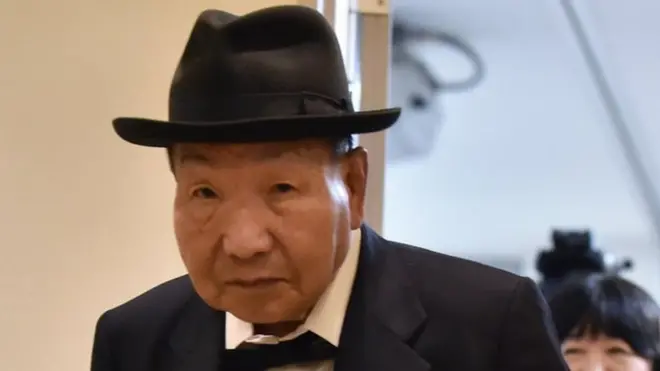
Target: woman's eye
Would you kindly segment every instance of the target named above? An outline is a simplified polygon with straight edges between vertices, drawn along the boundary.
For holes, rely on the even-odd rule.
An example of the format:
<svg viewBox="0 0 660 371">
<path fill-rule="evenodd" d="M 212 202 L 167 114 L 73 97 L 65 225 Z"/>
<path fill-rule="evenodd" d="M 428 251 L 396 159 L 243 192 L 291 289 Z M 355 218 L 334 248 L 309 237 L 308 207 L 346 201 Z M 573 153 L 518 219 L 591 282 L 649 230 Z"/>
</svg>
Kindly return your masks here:
<svg viewBox="0 0 660 371">
<path fill-rule="evenodd" d="M 294 188 L 291 184 L 285 183 L 278 183 L 273 186 L 273 190 L 278 193 L 287 193 L 295 190 L 295 186 Z"/>
<path fill-rule="evenodd" d="M 618 346 L 608 347 L 607 352 L 608 354 L 617 355 L 630 354 L 630 353 L 627 349 Z"/>
<path fill-rule="evenodd" d="M 217 198 L 217 195 L 211 188 L 207 187 L 199 187 L 192 192 L 192 196 L 195 198 L 208 199 L 212 199 Z"/>
<path fill-rule="evenodd" d="M 574 347 L 570 347 L 572 348 L 567 348 L 563 350 L 563 354 L 566 355 L 571 355 L 580 354 L 584 353 L 584 350 L 580 348 Z"/>
</svg>

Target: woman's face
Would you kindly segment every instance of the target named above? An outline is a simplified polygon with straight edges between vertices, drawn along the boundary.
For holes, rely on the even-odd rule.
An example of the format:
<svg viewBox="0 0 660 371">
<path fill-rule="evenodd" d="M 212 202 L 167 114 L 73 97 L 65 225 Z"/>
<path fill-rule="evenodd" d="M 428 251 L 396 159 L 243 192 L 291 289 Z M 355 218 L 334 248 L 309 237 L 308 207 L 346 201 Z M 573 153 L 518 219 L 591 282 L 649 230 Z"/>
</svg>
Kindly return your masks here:
<svg viewBox="0 0 660 371">
<path fill-rule="evenodd" d="M 625 341 L 619 339 L 608 337 L 604 335 L 592 336 L 587 335 L 579 338 L 569 338 L 562 343 L 562 351 L 566 361 L 571 371 L 652 371 L 652 362 L 637 355 Z"/>
</svg>

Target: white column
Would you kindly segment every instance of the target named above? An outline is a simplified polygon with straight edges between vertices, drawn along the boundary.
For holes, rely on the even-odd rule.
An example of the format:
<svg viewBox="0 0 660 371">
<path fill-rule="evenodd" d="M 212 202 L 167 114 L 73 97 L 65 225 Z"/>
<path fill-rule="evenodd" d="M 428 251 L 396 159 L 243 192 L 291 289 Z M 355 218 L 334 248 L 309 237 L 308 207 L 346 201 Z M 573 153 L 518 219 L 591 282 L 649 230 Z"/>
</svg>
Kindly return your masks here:
<svg viewBox="0 0 660 371">
<path fill-rule="evenodd" d="M 390 5 L 388 0 L 358 0 L 351 4 L 351 11 L 356 14 L 355 22 L 349 22 L 349 29 L 351 33 L 349 40 L 349 55 L 352 45 L 359 51 L 351 61 L 355 64 L 357 77 L 353 87 L 360 89 L 359 108 L 363 110 L 383 109 L 388 106 L 390 52 L 391 44 L 390 36 L 391 30 Z M 368 150 L 370 160 L 366 208 L 366 222 L 378 232 L 382 233 L 385 171 L 385 132 L 359 136 L 359 143 Z"/>
</svg>

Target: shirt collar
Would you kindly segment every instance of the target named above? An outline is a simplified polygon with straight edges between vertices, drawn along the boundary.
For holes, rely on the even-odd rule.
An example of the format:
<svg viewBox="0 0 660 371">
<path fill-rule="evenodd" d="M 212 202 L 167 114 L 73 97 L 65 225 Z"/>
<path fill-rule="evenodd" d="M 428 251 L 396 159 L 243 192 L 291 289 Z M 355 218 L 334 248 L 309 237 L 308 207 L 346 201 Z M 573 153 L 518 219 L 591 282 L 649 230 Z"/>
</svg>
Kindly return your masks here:
<svg viewBox="0 0 660 371">
<path fill-rule="evenodd" d="M 337 272 L 334 279 L 315 305 L 304 323 L 296 331 L 278 340 L 288 340 L 294 338 L 307 331 L 313 332 L 332 344 L 338 347 L 346 310 L 350 297 L 358 265 L 361 240 L 361 230 L 357 229 L 351 233 L 351 242 L 346 257 Z M 254 336 L 252 324 L 243 321 L 227 312 L 226 317 L 226 349 L 234 349 L 239 345 Z"/>
</svg>

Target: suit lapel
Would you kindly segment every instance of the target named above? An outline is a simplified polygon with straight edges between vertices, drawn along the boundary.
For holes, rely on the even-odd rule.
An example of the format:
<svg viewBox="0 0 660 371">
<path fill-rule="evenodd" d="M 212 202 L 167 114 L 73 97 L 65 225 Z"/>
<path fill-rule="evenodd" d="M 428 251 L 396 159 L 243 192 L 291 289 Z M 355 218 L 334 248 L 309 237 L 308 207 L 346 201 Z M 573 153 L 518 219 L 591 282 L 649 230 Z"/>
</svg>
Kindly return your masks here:
<svg viewBox="0 0 660 371">
<path fill-rule="evenodd" d="M 348 307 L 340 341 L 339 354 L 335 364 L 335 371 L 377 370 L 382 371 L 430 371 L 430 365 L 416 353 L 409 343 L 422 327 L 426 318 L 426 314 L 407 278 L 404 268 L 384 239 L 365 225 L 362 229 L 362 237 L 360 257 L 356 278 Z"/>
<path fill-rule="evenodd" d="M 220 355 L 224 345 L 224 325 L 225 314 L 214 310 L 207 305 L 195 294 L 188 306 L 184 309 L 170 336 L 169 341 L 170 354 L 158 369 L 170 371 L 220 371 Z"/>
</svg>

